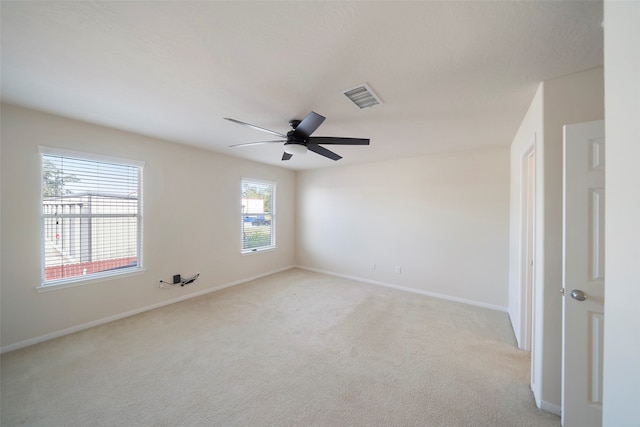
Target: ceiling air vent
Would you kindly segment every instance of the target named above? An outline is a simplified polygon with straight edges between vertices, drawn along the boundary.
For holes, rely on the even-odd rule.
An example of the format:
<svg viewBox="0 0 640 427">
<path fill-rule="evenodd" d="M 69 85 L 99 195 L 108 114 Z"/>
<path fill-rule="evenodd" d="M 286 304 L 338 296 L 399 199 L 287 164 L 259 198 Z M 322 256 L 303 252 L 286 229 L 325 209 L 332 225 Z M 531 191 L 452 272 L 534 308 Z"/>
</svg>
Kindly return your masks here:
<svg viewBox="0 0 640 427">
<path fill-rule="evenodd" d="M 362 84 L 344 91 L 343 90 L 343 94 L 348 98 L 356 105 L 361 109 L 369 108 L 382 103 L 380 99 L 372 90 L 367 84 Z"/>
</svg>

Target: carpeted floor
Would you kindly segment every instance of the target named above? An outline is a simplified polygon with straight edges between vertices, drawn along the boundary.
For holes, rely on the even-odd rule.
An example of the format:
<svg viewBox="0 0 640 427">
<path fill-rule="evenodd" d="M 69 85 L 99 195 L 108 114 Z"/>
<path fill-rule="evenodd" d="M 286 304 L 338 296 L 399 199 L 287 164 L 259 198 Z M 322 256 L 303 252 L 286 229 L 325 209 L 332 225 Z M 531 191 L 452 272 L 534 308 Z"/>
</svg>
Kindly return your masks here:
<svg viewBox="0 0 640 427">
<path fill-rule="evenodd" d="M 529 353 L 517 351 L 507 314 L 296 269 L 291 270 L 2 355 L 1 366 L 1 426 L 414 426 L 560 426 L 560 417 L 536 409 L 529 385 Z"/>
</svg>

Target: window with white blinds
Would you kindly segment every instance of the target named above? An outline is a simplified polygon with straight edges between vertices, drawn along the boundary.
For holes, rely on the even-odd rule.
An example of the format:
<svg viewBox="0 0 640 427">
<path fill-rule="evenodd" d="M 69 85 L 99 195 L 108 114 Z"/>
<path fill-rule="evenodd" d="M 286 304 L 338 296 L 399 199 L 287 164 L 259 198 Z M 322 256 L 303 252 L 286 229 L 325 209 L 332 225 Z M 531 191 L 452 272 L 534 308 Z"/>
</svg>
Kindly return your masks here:
<svg viewBox="0 0 640 427">
<path fill-rule="evenodd" d="M 275 183 L 257 180 L 247 179 L 242 179 L 241 211 L 242 253 L 255 252 L 266 249 L 270 249 L 275 247 L 275 193 L 276 187 Z"/>
<path fill-rule="evenodd" d="M 41 147 L 42 173 L 42 287 L 122 274 L 142 270 L 142 217 L 141 212 L 142 162 L 106 158 Z"/>
</svg>

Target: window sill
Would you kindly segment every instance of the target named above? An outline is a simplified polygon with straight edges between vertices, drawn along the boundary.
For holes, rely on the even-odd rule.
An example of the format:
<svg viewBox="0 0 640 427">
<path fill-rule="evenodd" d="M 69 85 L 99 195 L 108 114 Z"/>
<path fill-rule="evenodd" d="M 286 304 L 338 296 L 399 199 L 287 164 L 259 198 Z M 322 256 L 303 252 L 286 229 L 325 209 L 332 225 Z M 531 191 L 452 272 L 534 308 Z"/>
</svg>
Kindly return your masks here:
<svg viewBox="0 0 640 427">
<path fill-rule="evenodd" d="M 39 292 L 45 292 L 96 283 L 140 275 L 145 273 L 146 269 L 139 269 L 137 268 L 126 271 L 115 273 L 96 274 L 89 278 L 84 278 L 83 276 L 67 279 L 63 279 L 49 282 L 46 284 L 42 284 L 34 288 Z"/>
<path fill-rule="evenodd" d="M 240 252 L 242 256 L 255 254 L 258 253 L 272 251 L 276 249 L 276 246 L 269 246 L 271 247 L 257 248 L 249 250 L 244 250 Z"/>
</svg>

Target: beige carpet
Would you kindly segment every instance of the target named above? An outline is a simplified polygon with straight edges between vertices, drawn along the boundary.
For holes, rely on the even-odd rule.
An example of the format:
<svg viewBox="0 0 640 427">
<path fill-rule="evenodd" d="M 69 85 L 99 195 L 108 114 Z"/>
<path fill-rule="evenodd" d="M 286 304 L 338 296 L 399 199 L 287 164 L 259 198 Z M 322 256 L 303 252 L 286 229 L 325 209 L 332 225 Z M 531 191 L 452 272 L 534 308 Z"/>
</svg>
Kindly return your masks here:
<svg viewBox="0 0 640 427">
<path fill-rule="evenodd" d="M 295 269 L 6 354 L 1 359 L 1 426 L 430 426 L 560 426 L 559 417 L 536 409 L 529 386 L 529 354 L 517 350 L 506 314 Z"/>
</svg>

